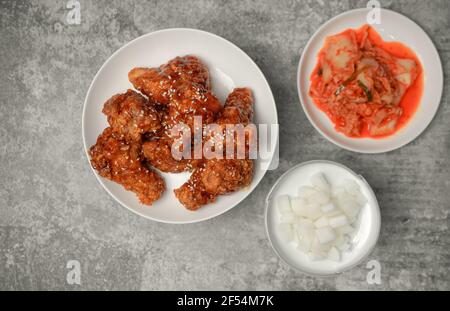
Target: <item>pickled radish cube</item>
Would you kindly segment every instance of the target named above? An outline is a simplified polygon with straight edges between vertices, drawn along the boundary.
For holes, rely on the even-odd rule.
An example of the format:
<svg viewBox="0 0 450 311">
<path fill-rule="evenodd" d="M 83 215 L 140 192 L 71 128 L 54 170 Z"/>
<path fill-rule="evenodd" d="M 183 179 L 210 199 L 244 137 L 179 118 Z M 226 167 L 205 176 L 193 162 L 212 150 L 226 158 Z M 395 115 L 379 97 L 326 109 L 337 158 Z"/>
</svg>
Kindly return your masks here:
<svg viewBox="0 0 450 311">
<path fill-rule="evenodd" d="M 321 206 L 321 208 L 322 212 L 327 214 L 332 212 L 336 210 L 336 207 L 333 202 L 329 202 L 328 204 Z"/>
<path fill-rule="evenodd" d="M 307 199 L 316 193 L 316 191 L 313 187 L 307 186 L 303 186 L 299 188 L 298 195 L 301 198 Z"/>
<path fill-rule="evenodd" d="M 327 227 L 329 224 L 328 218 L 325 216 L 320 217 L 318 220 L 317 219 L 314 223 L 314 226 L 319 229 L 325 227 Z"/>
<path fill-rule="evenodd" d="M 311 247 L 311 240 L 305 239 L 299 239 L 297 245 L 297 249 L 305 253 L 309 252 L 309 251 Z"/>
<path fill-rule="evenodd" d="M 303 236 L 298 238 L 297 249 L 305 253 L 307 253 L 310 251 L 311 247 L 312 241 L 311 237 L 307 236 Z"/>
<path fill-rule="evenodd" d="M 282 214 L 280 219 L 281 223 L 285 223 L 294 224 L 296 222 L 297 218 L 297 217 L 294 213 L 290 212 L 287 213 L 283 214 Z"/>
<path fill-rule="evenodd" d="M 325 176 L 322 172 L 320 172 L 312 176 L 310 180 L 312 185 L 316 188 L 323 192 L 328 193 L 330 192 L 330 185 Z"/>
<path fill-rule="evenodd" d="M 335 198 L 339 199 L 347 197 L 348 195 L 347 191 L 342 187 L 336 187 L 332 192 L 332 196 Z"/>
<path fill-rule="evenodd" d="M 342 244 L 337 246 L 337 247 L 340 251 L 345 252 L 350 250 L 351 246 L 349 242 L 346 242 Z"/>
<path fill-rule="evenodd" d="M 348 200 L 346 201 L 340 202 L 340 207 L 348 217 L 351 220 L 356 218 L 356 217 L 359 213 L 361 207 L 360 206 L 356 201 L 352 200 Z"/>
<path fill-rule="evenodd" d="M 349 193 L 345 190 L 333 194 L 333 198 L 335 203 L 346 202 L 344 201 L 354 200 L 354 196 Z"/>
<path fill-rule="evenodd" d="M 336 229 L 336 232 L 341 235 L 346 235 L 350 234 L 354 232 L 354 228 L 352 226 L 348 225 L 341 227 Z"/>
<path fill-rule="evenodd" d="M 327 257 L 330 260 L 338 262 L 340 261 L 340 252 L 336 247 L 332 247 L 329 251 Z"/>
<path fill-rule="evenodd" d="M 331 246 L 330 243 L 322 244 L 320 242 L 317 236 L 312 240 L 310 251 L 311 252 L 317 254 L 327 254 Z"/>
<path fill-rule="evenodd" d="M 295 227 L 295 229 L 298 234 L 300 238 L 306 236 L 312 239 L 312 237 L 314 234 L 315 227 L 312 221 L 305 219 L 299 219 L 296 224 Z"/>
<path fill-rule="evenodd" d="M 316 203 L 320 205 L 325 205 L 329 203 L 330 202 L 330 198 L 329 194 L 325 192 L 320 190 L 316 190 L 316 192 L 309 197 L 307 198 L 308 202 L 315 203 Z"/>
<path fill-rule="evenodd" d="M 298 245 L 299 241 L 299 238 L 297 233 L 295 229 L 294 230 L 295 225 L 292 225 L 293 238 L 292 242 L 296 245 Z"/>
<path fill-rule="evenodd" d="M 359 192 L 360 194 L 360 187 L 355 181 L 350 179 L 346 179 L 343 185 L 344 185 L 345 190 L 350 194 L 353 195 L 357 195 Z"/>
<path fill-rule="evenodd" d="M 322 216 L 323 214 L 319 205 L 315 203 L 309 203 L 306 205 L 307 213 L 307 217 L 313 220 L 316 220 Z"/>
<path fill-rule="evenodd" d="M 294 240 L 294 232 L 291 225 L 287 223 L 283 223 L 278 225 L 278 232 L 281 239 L 285 242 L 290 242 Z"/>
<path fill-rule="evenodd" d="M 348 238 L 344 235 L 342 235 L 338 232 L 337 232 L 339 235 L 333 243 L 335 247 L 341 246 L 342 245 L 348 242 Z"/>
<path fill-rule="evenodd" d="M 278 210 L 281 214 L 284 214 L 292 212 L 290 199 L 288 195 L 280 195 L 282 196 L 278 196 L 276 200 L 276 203 Z"/>
<path fill-rule="evenodd" d="M 308 212 L 306 207 L 306 203 L 304 199 L 302 198 L 293 198 L 291 201 L 291 207 L 293 212 L 298 216 L 306 217 L 308 216 Z"/>
<path fill-rule="evenodd" d="M 366 197 L 360 192 L 356 195 L 355 196 L 355 201 L 362 207 L 366 205 L 367 203 L 368 202 Z"/>
<path fill-rule="evenodd" d="M 336 239 L 336 235 L 334 230 L 330 227 L 323 227 L 325 228 L 316 229 L 315 233 L 318 240 L 321 244 L 325 244 L 333 241 Z"/>
<path fill-rule="evenodd" d="M 335 216 L 328 219 L 329 226 L 333 228 L 337 228 L 345 226 L 349 224 L 347 217 L 344 215 L 338 215 L 340 216 Z"/>
<path fill-rule="evenodd" d="M 335 210 L 331 212 L 326 214 L 326 215 L 328 218 L 338 216 L 343 214 L 343 211 L 341 209 L 337 208 Z"/>
</svg>

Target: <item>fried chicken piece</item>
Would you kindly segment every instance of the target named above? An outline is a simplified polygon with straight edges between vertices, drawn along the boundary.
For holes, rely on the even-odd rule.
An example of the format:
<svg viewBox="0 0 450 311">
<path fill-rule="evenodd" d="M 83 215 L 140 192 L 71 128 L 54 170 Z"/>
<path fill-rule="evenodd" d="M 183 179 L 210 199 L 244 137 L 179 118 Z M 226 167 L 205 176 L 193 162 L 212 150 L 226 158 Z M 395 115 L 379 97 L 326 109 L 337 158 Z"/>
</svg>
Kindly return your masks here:
<svg viewBox="0 0 450 311">
<path fill-rule="evenodd" d="M 206 66 L 202 64 L 196 56 L 177 57 L 158 68 L 134 68 L 129 73 L 129 79 L 136 89 L 140 91 L 158 104 L 167 106 L 165 117 L 163 121 L 166 131 L 170 136 L 170 130 L 175 124 L 184 123 L 188 125 L 192 128 L 194 115 L 202 117 L 203 124 L 207 124 L 213 122 L 217 114 L 222 108 L 218 99 L 214 96 L 210 90 L 210 84 L 209 73 Z"/>
<path fill-rule="evenodd" d="M 134 192 L 143 204 L 150 205 L 160 198 L 165 189 L 165 185 L 164 181 L 160 175 L 144 166 L 141 161 L 141 147 L 139 143 L 128 143 L 118 138 L 112 128 L 108 127 L 98 138 L 96 144 L 90 148 L 91 164 L 98 172 L 100 176 L 121 184 L 127 190 Z"/>
<path fill-rule="evenodd" d="M 144 154 L 151 165 L 162 171 L 176 173 L 191 170 L 193 165 L 199 161 L 185 160 L 178 161 L 171 156 L 171 148 L 173 141 L 180 137 L 177 125 L 187 125 L 193 134 L 195 123 L 195 117 L 199 117 L 199 122 L 204 125 L 214 121 L 218 112 L 223 108 L 220 103 L 210 90 L 209 74 L 206 67 L 194 55 L 176 58 L 157 69 L 134 68 L 129 74 L 129 79 L 138 89 L 163 106 L 161 110 L 163 130 L 160 135 L 161 139 L 147 143 L 144 148 Z"/>
<path fill-rule="evenodd" d="M 222 106 L 219 100 L 209 91 L 202 88 L 197 84 L 189 81 L 181 81 L 173 85 L 173 90 L 167 112 L 162 121 L 164 127 L 167 135 L 172 137 L 171 130 L 175 125 L 183 123 L 189 126 L 193 132 L 194 129 L 194 117 L 200 117 L 203 125 L 212 123 L 216 119 L 217 113 L 221 111 Z"/>
<path fill-rule="evenodd" d="M 188 81 L 197 85 L 204 90 L 210 90 L 210 82 L 209 73 L 207 67 L 203 65 L 197 57 L 188 55 L 183 57 L 177 57 L 170 61 L 166 64 L 162 65 L 158 68 L 144 68 L 140 67 L 132 69 L 128 75 L 130 81 L 134 87 L 155 101 L 156 103 L 165 105 L 169 104 L 172 95 L 174 91 L 174 85 L 184 81 Z"/>
<path fill-rule="evenodd" d="M 107 117 L 108 122 L 112 130 L 116 135 L 118 137 L 127 141 L 137 142 L 141 140 L 141 135 L 156 132 L 162 128 L 159 114 L 144 96 L 132 90 L 129 90 L 125 93 L 116 95 L 111 98 L 105 103 L 102 111 Z"/>
<path fill-rule="evenodd" d="M 253 118 L 253 98 L 251 90 L 247 88 L 236 88 L 228 96 L 223 109 L 218 117 L 216 121 L 217 124 L 240 124 L 247 125 L 251 123 Z"/>
<path fill-rule="evenodd" d="M 213 159 L 205 162 L 203 166 L 195 170 L 188 181 L 179 188 L 174 190 L 174 192 L 179 201 L 189 210 L 195 211 L 204 205 L 214 202 L 219 195 L 225 195 L 246 187 L 250 185 L 253 177 L 253 161 L 249 159 Z"/>
<path fill-rule="evenodd" d="M 194 172 L 188 181 L 179 188 L 174 191 L 177 198 L 188 210 L 197 210 L 202 206 L 215 201 L 218 196 L 234 192 L 250 185 L 253 177 L 253 161 L 248 158 L 248 152 L 246 152 L 246 158 L 242 159 L 235 158 L 233 159 L 215 159 L 205 160 Z M 222 132 L 227 124 L 239 124 L 246 125 L 251 121 L 253 114 L 253 100 L 251 91 L 246 88 L 240 88 L 233 91 L 228 97 L 224 107 L 217 120 L 216 123 L 222 126 Z"/>
<path fill-rule="evenodd" d="M 170 140 L 166 139 L 158 139 L 145 142 L 142 146 L 143 154 L 146 159 L 151 166 L 154 167 L 163 172 L 172 173 L 178 173 L 187 171 L 191 169 L 190 161 L 186 159 L 177 160 L 172 156 L 171 149 Z"/>
</svg>

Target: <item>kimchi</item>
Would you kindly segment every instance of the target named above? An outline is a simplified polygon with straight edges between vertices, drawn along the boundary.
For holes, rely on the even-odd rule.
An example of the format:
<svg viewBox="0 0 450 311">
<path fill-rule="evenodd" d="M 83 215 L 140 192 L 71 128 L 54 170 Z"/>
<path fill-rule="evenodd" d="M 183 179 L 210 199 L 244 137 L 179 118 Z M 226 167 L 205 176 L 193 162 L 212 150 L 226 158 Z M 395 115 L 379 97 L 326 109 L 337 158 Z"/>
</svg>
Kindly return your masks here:
<svg viewBox="0 0 450 311">
<path fill-rule="evenodd" d="M 318 56 L 318 63 L 311 77 L 310 95 L 317 106 L 327 114 L 335 126 L 336 130 L 350 137 L 376 137 L 392 135 L 412 116 L 417 107 L 420 100 L 423 81 L 421 65 L 418 59 L 412 51 L 400 43 L 384 42 L 371 26 L 366 25 L 357 30 L 349 29 L 341 33 L 326 38 L 324 46 Z"/>
</svg>

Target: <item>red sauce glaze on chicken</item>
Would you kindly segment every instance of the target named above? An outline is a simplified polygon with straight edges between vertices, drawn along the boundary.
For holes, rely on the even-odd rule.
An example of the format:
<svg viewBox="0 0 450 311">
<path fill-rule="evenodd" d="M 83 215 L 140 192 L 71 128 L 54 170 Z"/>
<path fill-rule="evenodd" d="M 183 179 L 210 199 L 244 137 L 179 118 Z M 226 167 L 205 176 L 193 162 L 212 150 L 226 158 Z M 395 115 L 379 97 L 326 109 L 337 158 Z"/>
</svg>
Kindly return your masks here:
<svg viewBox="0 0 450 311">
<path fill-rule="evenodd" d="M 420 103 L 423 91 L 423 71 L 420 61 L 413 51 L 401 43 L 397 42 L 386 42 L 381 37 L 372 27 L 366 25 L 357 30 L 349 29 L 341 33 L 327 38 L 324 46 L 318 56 L 318 63 L 311 77 L 310 95 L 316 105 L 327 114 L 335 126 L 336 130 L 350 137 L 359 138 L 380 138 L 392 135 L 405 126 L 414 115 Z"/>
</svg>

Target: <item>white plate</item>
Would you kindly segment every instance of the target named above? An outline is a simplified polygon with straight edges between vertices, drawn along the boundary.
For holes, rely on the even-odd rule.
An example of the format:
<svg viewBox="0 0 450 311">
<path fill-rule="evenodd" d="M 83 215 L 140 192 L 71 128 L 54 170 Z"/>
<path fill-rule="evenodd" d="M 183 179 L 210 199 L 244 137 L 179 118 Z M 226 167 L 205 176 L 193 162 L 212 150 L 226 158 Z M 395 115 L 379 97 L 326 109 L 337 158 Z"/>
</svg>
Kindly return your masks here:
<svg viewBox="0 0 450 311">
<path fill-rule="evenodd" d="M 96 141 L 97 137 L 107 126 L 106 118 L 101 111 L 104 102 L 114 94 L 123 92 L 132 87 L 126 76 L 133 67 L 144 66 L 154 67 L 164 63 L 175 57 L 190 54 L 198 56 L 209 68 L 214 92 L 222 102 L 234 87 L 248 87 L 252 89 L 255 100 L 255 124 L 278 124 L 276 105 L 270 88 L 262 72 L 247 54 L 230 42 L 216 35 L 199 30 L 189 29 L 167 29 L 144 35 L 130 42 L 113 54 L 103 65 L 93 80 L 86 97 L 83 111 L 82 128 L 85 149 L 89 160 L 88 150 Z M 241 191 L 225 196 L 221 196 L 216 203 L 206 206 L 195 212 L 188 211 L 181 205 L 173 194 L 173 190 L 183 184 L 189 177 L 189 173 L 179 174 L 163 174 L 167 185 L 167 190 L 161 199 L 156 202 L 150 207 L 140 204 L 134 193 L 125 190 L 119 185 L 101 177 L 94 171 L 99 181 L 109 194 L 121 204 L 137 214 L 153 220 L 169 223 L 191 223 L 206 220 L 219 215 L 231 209 L 247 197 L 255 188 L 265 174 L 269 160 L 265 161 L 258 159 L 255 163 L 255 174 L 251 186 Z M 268 150 L 271 158 L 275 152 L 275 142 Z"/>
<path fill-rule="evenodd" d="M 429 37 L 417 24 L 401 14 L 381 8 L 381 25 L 371 25 L 386 41 L 398 41 L 410 47 L 416 54 L 422 63 L 424 71 L 424 90 L 421 103 L 415 115 L 406 126 L 394 135 L 383 139 L 360 139 L 350 138 L 336 131 L 331 121 L 312 101 L 308 94 L 310 83 L 310 77 L 317 63 L 317 54 L 323 46 L 325 37 L 339 33 L 349 28 L 358 28 L 367 23 L 366 17 L 369 11 L 368 9 L 359 9 L 346 12 L 332 19 L 322 26 L 313 36 L 308 43 L 303 52 L 298 69 L 297 84 L 299 96 L 303 108 L 309 120 L 318 131 L 331 142 L 345 149 L 362 153 L 381 153 L 391 151 L 401 147 L 414 140 L 428 127 L 439 107 L 443 89 L 443 74 L 442 65 L 437 50 Z"/>
<path fill-rule="evenodd" d="M 266 200 L 266 209 L 265 218 L 267 234 L 274 250 L 280 258 L 289 265 L 297 270 L 310 275 L 321 276 L 326 276 L 341 273 L 356 266 L 366 259 L 375 246 L 379 235 L 381 224 L 381 218 L 378 203 L 375 195 L 369 184 L 365 180 L 362 176 L 358 175 L 348 168 L 338 163 L 327 161 L 311 161 L 296 166 L 280 177 L 271 190 Z M 340 262 L 336 262 L 328 260 L 318 261 L 313 261 L 304 253 L 300 251 L 291 243 L 284 242 L 278 235 L 276 227 L 280 222 L 280 215 L 275 205 L 276 198 L 281 195 L 288 195 L 292 197 L 296 196 L 300 187 L 306 185 L 310 185 L 310 177 L 319 172 L 324 173 L 329 181 L 332 185 L 339 185 L 346 179 L 352 179 L 361 187 L 361 191 L 368 200 L 368 202 L 362 209 L 359 216 L 359 226 L 356 230 L 351 241 L 352 245 L 351 251 L 342 253 L 342 258 Z"/>
</svg>

